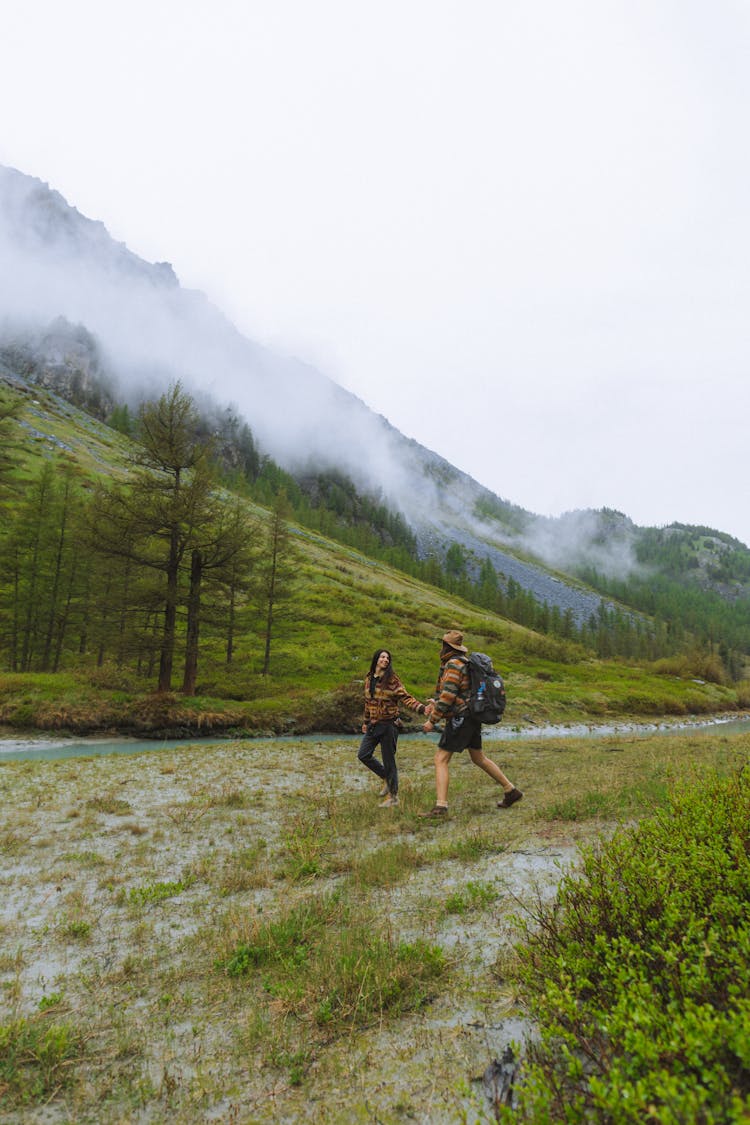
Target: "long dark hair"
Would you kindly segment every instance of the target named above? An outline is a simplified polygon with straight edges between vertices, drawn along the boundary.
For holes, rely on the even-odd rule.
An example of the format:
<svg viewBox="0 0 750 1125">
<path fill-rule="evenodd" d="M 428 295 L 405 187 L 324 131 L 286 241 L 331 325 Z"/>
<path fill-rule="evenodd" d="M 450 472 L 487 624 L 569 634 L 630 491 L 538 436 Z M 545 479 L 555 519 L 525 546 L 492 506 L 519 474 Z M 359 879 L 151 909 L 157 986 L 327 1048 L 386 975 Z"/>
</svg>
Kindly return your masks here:
<svg viewBox="0 0 750 1125">
<path fill-rule="evenodd" d="M 371 662 L 369 672 L 369 690 L 370 696 L 374 696 L 375 690 L 376 668 L 379 657 L 384 651 L 388 656 L 388 663 L 383 673 L 382 680 L 383 685 L 387 684 L 391 677 L 396 674 L 391 662 L 391 654 L 389 650 L 383 648 L 379 648 L 374 652 Z"/>
</svg>

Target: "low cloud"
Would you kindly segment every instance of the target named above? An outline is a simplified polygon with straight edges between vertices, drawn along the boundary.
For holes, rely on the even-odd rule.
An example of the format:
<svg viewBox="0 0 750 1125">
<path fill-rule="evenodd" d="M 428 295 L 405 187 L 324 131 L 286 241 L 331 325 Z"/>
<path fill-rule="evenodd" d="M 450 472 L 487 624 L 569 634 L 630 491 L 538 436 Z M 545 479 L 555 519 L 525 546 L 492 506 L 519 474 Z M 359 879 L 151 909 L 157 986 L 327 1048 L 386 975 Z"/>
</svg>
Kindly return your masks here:
<svg viewBox="0 0 750 1125">
<path fill-rule="evenodd" d="M 606 510 L 584 510 L 569 512 L 554 519 L 537 516 L 532 518 L 517 545 L 542 559 L 552 568 L 574 573 L 586 565 L 609 577 L 624 578 L 640 568 L 635 553 L 636 527 L 624 514 Z"/>
<path fill-rule="evenodd" d="M 232 404 L 251 427 L 263 450 L 287 468 L 336 467 L 345 470 L 360 487 L 379 493 L 403 511 L 419 509 L 435 491 L 429 481 L 415 482 L 411 446 L 387 421 L 313 367 L 294 358 L 276 354 L 243 336 L 201 293 L 181 288 L 168 263 L 148 264 L 109 237 L 104 226 L 81 215 L 45 184 L 12 169 L 0 169 L 0 251 L 5 265 L 0 278 L 0 302 L 4 311 L 4 336 L 42 329 L 61 315 L 73 325 L 83 325 L 96 337 L 106 369 L 115 381 L 120 398 L 131 403 L 160 392 L 178 378 L 192 394 L 210 394 L 219 404 Z"/>
<path fill-rule="evenodd" d="M 415 525 L 424 544 L 435 540 L 435 531 L 459 537 L 479 559 L 487 552 L 502 571 L 504 563 L 497 551 L 508 545 L 531 553 L 552 567 L 571 571 L 585 562 L 610 575 L 625 575 L 635 566 L 630 520 L 577 511 L 554 521 L 522 512 L 522 529 L 483 522 L 474 515 L 478 498 L 493 497 L 466 474 L 402 434 L 385 419 L 311 365 L 274 352 L 243 336 L 202 293 L 181 288 L 169 263 L 148 264 L 111 238 L 103 225 L 83 216 L 43 182 L 0 166 L 0 252 L 5 266 L 0 274 L 0 304 L 4 311 L 4 338 L 31 331 L 39 334 L 60 316 L 94 334 L 103 370 L 113 379 L 115 396 L 131 405 L 162 392 L 176 378 L 198 399 L 209 395 L 220 408 L 231 405 L 250 426 L 262 450 L 290 470 L 337 468 L 347 473 L 359 489 L 380 497 Z"/>
</svg>

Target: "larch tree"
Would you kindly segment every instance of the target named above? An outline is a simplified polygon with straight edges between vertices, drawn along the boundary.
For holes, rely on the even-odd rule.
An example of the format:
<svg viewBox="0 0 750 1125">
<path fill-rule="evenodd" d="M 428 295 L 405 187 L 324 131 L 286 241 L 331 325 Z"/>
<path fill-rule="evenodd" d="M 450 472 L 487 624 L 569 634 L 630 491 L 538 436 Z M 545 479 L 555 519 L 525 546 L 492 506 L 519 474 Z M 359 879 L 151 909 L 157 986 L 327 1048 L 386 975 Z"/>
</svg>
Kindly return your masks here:
<svg viewBox="0 0 750 1125">
<path fill-rule="evenodd" d="M 291 511 L 286 492 L 282 489 L 275 498 L 267 533 L 266 542 L 259 563 L 259 591 L 261 607 L 265 617 L 263 675 L 269 675 L 273 629 L 280 605 L 291 596 L 296 568 L 296 552 L 292 543 L 287 520 Z"/>
<path fill-rule="evenodd" d="M 17 459 L 14 453 L 14 447 L 16 443 L 14 422 L 22 415 L 23 404 L 20 398 L 15 398 L 8 390 L 1 390 L 0 395 L 0 501 L 13 490 L 12 475 L 17 465 Z"/>
<path fill-rule="evenodd" d="M 198 532 L 190 553 L 190 573 L 187 600 L 187 618 L 184 671 L 182 693 L 194 695 L 197 676 L 202 593 L 205 582 L 217 581 L 223 584 L 226 575 L 243 569 L 249 572 L 252 565 L 252 545 L 255 538 L 256 524 L 249 516 L 246 505 L 238 500 L 229 501 L 217 499 L 211 517 L 207 518 Z"/>
<path fill-rule="evenodd" d="M 162 624 L 159 646 L 158 691 L 171 691 L 175 653 L 180 570 L 186 556 L 200 541 L 201 528 L 213 517 L 216 502 L 212 494 L 214 482 L 210 461 L 211 443 L 198 436 L 198 417 L 192 400 L 178 382 L 157 400 L 144 403 L 139 412 L 138 435 L 141 445 L 134 457 L 134 470 L 131 482 L 98 489 L 93 506 L 92 534 L 99 550 L 106 555 L 130 559 L 138 567 L 154 570 L 162 576 L 160 595 Z"/>
</svg>

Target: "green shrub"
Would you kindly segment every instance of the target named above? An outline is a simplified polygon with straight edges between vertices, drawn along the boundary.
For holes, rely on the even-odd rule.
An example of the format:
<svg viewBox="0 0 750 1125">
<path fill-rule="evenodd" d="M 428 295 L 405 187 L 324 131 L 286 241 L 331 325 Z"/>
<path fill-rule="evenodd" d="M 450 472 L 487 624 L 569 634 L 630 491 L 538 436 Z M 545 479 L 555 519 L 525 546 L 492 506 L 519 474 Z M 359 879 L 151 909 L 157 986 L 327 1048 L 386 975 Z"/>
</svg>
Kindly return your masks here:
<svg viewBox="0 0 750 1125">
<path fill-rule="evenodd" d="M 541 909 L 534 923 L 525 927 L 526 942 L 518 948 L 520 982 L 538 1024 L 540 1039 L 530 1050 L 521 1095 L 521 1119 L 535 1122 L 662 1122 L 672 1125 L 748 1121 L 750 1116 L 750 777 L 747 770 L 728 780 L 704 776 L 673 796 L 666 809 L 636 828 L 622 830 L 599 850 L 586 850 L 581 870 L 562 879 L 554 906 Z"/>
</svg>

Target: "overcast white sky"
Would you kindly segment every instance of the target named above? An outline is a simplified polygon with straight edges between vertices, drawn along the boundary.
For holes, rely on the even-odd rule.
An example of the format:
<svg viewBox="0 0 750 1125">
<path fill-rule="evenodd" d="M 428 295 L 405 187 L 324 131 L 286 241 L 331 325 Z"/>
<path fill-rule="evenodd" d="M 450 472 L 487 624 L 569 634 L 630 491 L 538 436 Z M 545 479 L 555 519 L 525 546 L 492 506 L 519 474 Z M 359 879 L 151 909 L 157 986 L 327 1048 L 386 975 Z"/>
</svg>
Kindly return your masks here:
<svg viewBox="0 0 750 1125">
<path fill-rule="evenodd" d="M 311 361 L 403 430 L 512 502 L 545 515 L 582 507 L 615 507 L 643 525 L 679 521 L 714 526 L 750 543 L 747 455 L 750 396 L 750 0 L 330 0 L 134 0 L 118 5 L 92 0 L 4 0 L 0 41 L 0 161 L 39 177 L 147 261 L 170 260 L 184 286 L 201 289 L 253 338 Z"/>
</svg>

